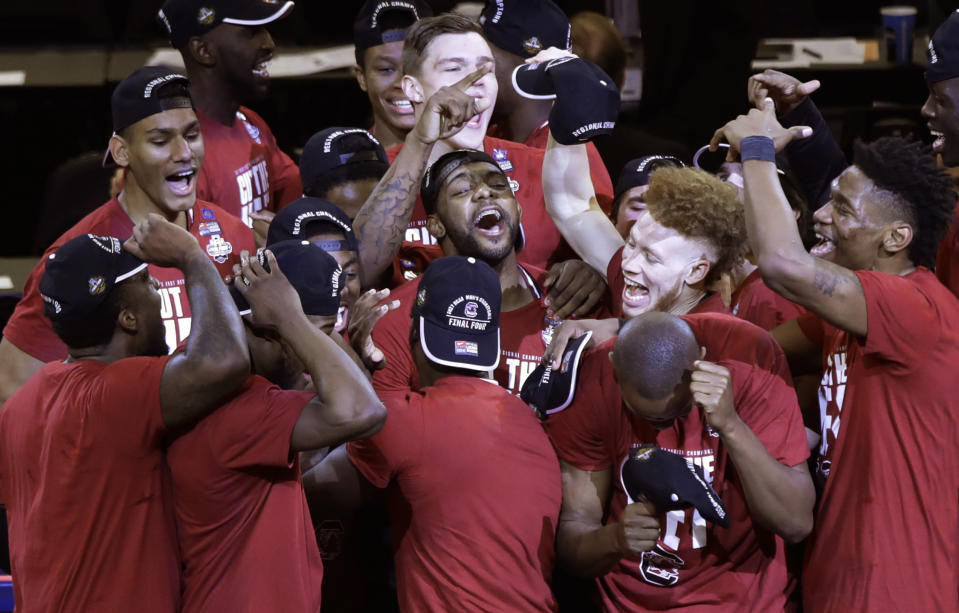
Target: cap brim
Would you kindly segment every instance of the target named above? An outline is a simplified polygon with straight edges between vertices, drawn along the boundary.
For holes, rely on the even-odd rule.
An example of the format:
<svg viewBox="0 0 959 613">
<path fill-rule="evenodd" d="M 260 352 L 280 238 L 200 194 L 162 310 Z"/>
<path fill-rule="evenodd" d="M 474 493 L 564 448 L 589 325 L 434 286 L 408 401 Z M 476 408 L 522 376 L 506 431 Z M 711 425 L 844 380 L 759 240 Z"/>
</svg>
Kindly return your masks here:
<svg viewBox="0 0 959 613">
<path fill-rule="evenodd" d="M 241 316 L 250 315 L 252 311 L 251 307 L 243 296 L 232 282 L 229 286 L 229 292 Z"/>
<path fill-rule="evenodd" d="M 115 278 L 114 283 L 118 284 L 137 274 L 148 267 L 148 264 L 130 253 L 124 252 L 123 256 L 125 266 L 122 268 L 127 271 L 120 274 Z"/>
<path fill-rule="evenodd" d="M 578 374 L 578 369 L 582 355 L 593 332 L 588 330 L 583 336 L 569 340 L 563 354 L 560 373 L 564 376 L 552 379 L 565 386 L 560 396 L 561 402 L 557 406 L 544 410 L 547 415 L 559 412 L 567 408 L 574 399 Z"/>
<path fill-rule="evenodd" d="M 495 334 L 478 335 L 455 332 L 428 321 L 421 315 L 420 320 L 420 342 L 426 357 L 433 362 L 444 366 L 479 371 L 487 371 L 496 369 L 500 360 L 500 337 L 498 327 Z M 455 352 L 454 348 L 457 341 L 464 341 L 477 344 L 476 357 L 471 356 L 465 351 L 459 355 Z M 496 356 L 491 363 L 489 358 L 483 359 L 483 356 Z"/>
<path fill-rule="evenodd" d="M 556 98 L 556 93 L 551 79 L 546 70 L 547 62 L 538 64 L 521 64 L 513 70 L 511 80 L 514 91 L 524 98 L 536 100 L 552 100 Z"/>
<path fill-rule="evenodd" d="M 294 2 L 290 0 L 282 4 L 277 10 L 268 10 L 269 6 L 266 2 L 256 5 L 265 9 L 257 12 L 262 14 L 248 16 L 244 19 L 229 17 L 224 18 L 221 22 L 235 25 L 248 26 L 252 26 L 265 25 L 284 17 L 292 11 L 294 7 Z"/>
</svg>

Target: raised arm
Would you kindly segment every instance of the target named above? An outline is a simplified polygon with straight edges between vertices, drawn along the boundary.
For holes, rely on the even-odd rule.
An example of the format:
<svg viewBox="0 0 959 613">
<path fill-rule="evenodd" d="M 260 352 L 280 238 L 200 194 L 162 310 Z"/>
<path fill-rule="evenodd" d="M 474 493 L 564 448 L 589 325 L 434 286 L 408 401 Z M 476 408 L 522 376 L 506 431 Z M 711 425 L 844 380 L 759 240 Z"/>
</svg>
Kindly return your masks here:
<svg viewBox="0 0 959 613">
<path fill-rule="evenodd" d="M 743 162 L 745 189 L 745 214 L 749 243 L 765 283 L 777 293 L 815 313 L 831 324 L 859 336 L 865 336 L 867 329 L 865 297 L 859 280 L 853 271 L 811 255 L 805 251 L 791 210 L 780 186 L 774 162 L 753 159 Z M 769 137 L 778 151 L 792 140 L 809 136 L 812 131 L 807 127 L 783 128 L 776 119 L 773 101 L 767 98 L 762 109 L 753 109 L 717 130 L 711 144 L 716 144 L 724 137 L 738 154 L 743 139 L 750 136 Z"/>
<path fill-rule="evenodd" d="M 605 277 L 609 260 L 624 243 L 616 228 L 599 206 L 590 176 L 588 155 L 585 144 L 567 146 L 558 144 L 550 134 L 543 165 L 542 182 L 546 209 L 564 238 L 582 259 Z"/>
<path fill-rule="evenodd" d="M 575 574 L 586 577 L 596 577 L 610 571 L 623 557 L 636 556 L 653 548 L 660 533 L 660 526 L 652 505 L 645 503 L 633 503 L 626 506 L 619 521 L 603 525 L 605 509 L 611 490 L 611 470 L 585 471 L 561 460 L 563 499 L 557 536 L 557 554 L 559 561 Z"/>
<path fill-rule="evenodd" d="M 199 245 L 196 239 L 184 229 L 151 213 L 146 220 L 134 227 L 133 236 L 123 245 L 127 250 L 151 264 L 178 268 L 183 272 L 192 315 L 192 327 L 184 350 L 173 354 L 164 369 L 160 391 L 162 418 L 168 428 L 193 423 L 215 408 L 224 397 L 239 386 L 249 374 L 250 364 L 243 327 L 237 308 L 213 263 Z"/>
<path fill-rule="evenodd" d="M 305 366 L 311 377 L 317 396 L 305 405 L 294 427 L 291 438 L 291 449 L 295 451 L 315 449 L 370 436 L 381 428 L 386 418 L 386 410 L 369 384 L 366 374 L 333 340 L 314 326 L 303 313 L 299 297 L 279 268 L 271 252 L 266 251 L 269 272 L 255 259 L 244 257 L 234 284 L 248 301 L 257 325 L 275 328 Z"/>
<path fill-rule="evenodd" d="M 354 231 L 360 243 L 359 253 L 362 275 L 362 287 L 367 288 L 374 286 L 395 257 L 401 247 L 420 189 L 420 184 L 435 143 L 459 132 L 471 118 L 488 107 L 489 101 L 475 99 L 466 93 L 467 89 L 493 69 L 492 64 L 487 64 L 465 77 L 454 85 L 441 88 L 426 101 L 424 112 L 406 138 L 402 148 L 386 173 L 356 216 L 353 223 Z"/>
<path fill-rule="evenodd" d="M 812 510 L 815 500 L 815 491 L 805 461 L 793 466 L 786 466 L 773 457 L 745 422 L 740 418 L 733 405 L 733 385 L 729 371 L 720 365 L 704 361 L 696 361 L 692 372 L 690 388 L 694 401 L 704 409 L 709 424 L 719 435 L 739 475 L 747 505 L 755 522 L 780 535 L 789 543 L 799 543 L 811 532 L 813 522 Z"/>
</svg>

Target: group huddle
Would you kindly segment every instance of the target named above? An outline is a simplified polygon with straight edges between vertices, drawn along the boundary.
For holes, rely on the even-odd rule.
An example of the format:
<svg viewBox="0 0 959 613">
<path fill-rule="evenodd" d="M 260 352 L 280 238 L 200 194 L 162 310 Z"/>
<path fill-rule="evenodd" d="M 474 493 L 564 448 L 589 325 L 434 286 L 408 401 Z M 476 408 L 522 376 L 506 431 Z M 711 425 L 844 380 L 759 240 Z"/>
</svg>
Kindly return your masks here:
<svg viewBox="0 0 959 613">
<path fill-rule="evenodd" d="M 293 612 L 384 607 L 355 585 L 394 586 L 400 611 L 959 611 L 959 423 L 954 364 L 959 363 L 959 292 L 955 181 L 946 170 L 959 164 L 959 14 L 951 15 L 930 41 L 925 115 L 936 138 L 932 150 L 898 137 L 857 144 L 849 166 L 809 95 L 819 86 L 768 70 L 747 83 L 750 110 L 719 128 L 694 162 L 664 153 L 635 156 L 612 182 L 593 140 L 615 131 L 622 77 L 572 52 L 569 20 L 550 0 L 489 0 L 478 22 L 454 13 L 434 14 L 423 0 L 366 0 L 355 21 L 357 81 L 371 99 L 372 128 L 330 126 L 309 139 L 297 164 L 279 149 L 266 123 L 245 105 L 266 96 L 274 44 L 265 27 L 293 10 L 292 0 L 167 0 L 158 17 L 187 68 L 141 67 L 119 83 L 112 96 L 113 132 L 103 161 L 121 175 L 119 193 L 56 240 L 33 271 L 0 343 L 0 501 L 6 509 L 17 611 Z M 324 565 L 352 546 L 355 578 L 324 581 Z M 388 510 L 390 538 L 367 538 L 381 527 L 357 514 L 379 506 Z M 372 562 L 387 547 L 388 569 Z"/>
</svg>

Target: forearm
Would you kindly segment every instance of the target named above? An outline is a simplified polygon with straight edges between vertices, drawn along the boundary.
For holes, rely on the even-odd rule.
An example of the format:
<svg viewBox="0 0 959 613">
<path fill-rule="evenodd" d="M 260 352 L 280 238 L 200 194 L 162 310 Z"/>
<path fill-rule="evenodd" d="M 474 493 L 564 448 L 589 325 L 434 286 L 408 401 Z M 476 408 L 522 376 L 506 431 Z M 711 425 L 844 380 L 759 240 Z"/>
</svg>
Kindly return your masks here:
<svg viewBox="0 0 959 613">
<path fill-rule="evenodd" d="M 745 188 L 745 216 L 749 244 L 764 280 L 769 287 L 786 298 L 805 306 L 801 299 L 802 290 L 807 288 L 814 262 L 813 256 L 806 252 L 801 240 L 792 211 L 782 191 L 774 163 L 751 159 L 743 164 Z"/>
<path fill-rule="evenodd" d="M 230 389 L 249 374 L 249 359 L 242 320 L 227 287 L 212 262 L 201 250 L 197 249 L 181 268 L 184 274 L 186 289 L 191 311 L 192 325 L 183 356 L 185 361 L 196 364 L 196 369 L 211 368 L 234 373 L 232 384 L 221 380 L 210 381 L 211 385 Z"/>
<path fill-rule="evenodd" d="M 580 257 L 604 275 L 610 258 L 623 244 L 622 238 L 598 204 L 590 173 L 588 154 L 585 145 L 566 146 L 558 144 L 550 135 L 543 165 L 542 179 L 546 209 L 563 236 Z"/>
<path fill-rule="evenodd" d="M 804 101 L 782 117 L 782 125 L 786 127 L 804 125 L 812 128 L 812 135 L 808 138 L 794 141 L 787 146 L 784 152 L 803 192 L 806 197 L 811 211 L 816 209 L 829 199 L 831 181 L 847 167 L 844 155 L 821 114 L 811 98 L 807 97 Z"/>
<path fill-rule="evenodd" d="M 577 520 L 561 518 L 557 536 L 557 555 L 561 564 L 576 575 L 589 578 L 600 576 L 612 570 L 621 558 L 616 533 L 617 528 L 616 524 L 606 525 L 593 525 Z"/>
<path fill-rule="evenodd" d="M 328 336 L 313 326 L 305 316 L 299 314 L 286 319 L 280 327 L 280 333 L 303 363 L 311 377 L 318 399 L 324 410 L 324 422 L 335 428 L 343 428 L 345 434 L 353 433 L 346 438 L 362 438 L 378 431 L 385 419 L 385 409 L 373 390 L 363 369 Z"/>
<path fill-rule="evenodd" d="M 301 476 L 305 495 L 313 517 L 324 517 L 331 514 L 343 513 L 357 509 L 374 498 L 377 490 L 362 476 L 349 459 L 345 444 L 334 449 L 320 462 Z"/>
<path fill-rule="evenodd" d="M 366 288 L 374 284 L 394 259 L 401 246 L 419 193 L 420 185 L 433 145 L 423 143 L 410 133 L 395 160 L 354 219 L 354 231 L 360 243 L 359 253 L 362 275 L 362 286 Z"/>
<path fill-rule="evenodd" d="M 815 496 L 813 485 L 807 472 L 783 465 L 773 458 L 746 424 L 737 418 L 733 424 L 721 433 L 721 438 L 740 479 L 750 514 L 756 523 L 773 531 L 793 544 L 805 538 L 811 530 L 813 521 L 812 512 Z"/>
</svg>

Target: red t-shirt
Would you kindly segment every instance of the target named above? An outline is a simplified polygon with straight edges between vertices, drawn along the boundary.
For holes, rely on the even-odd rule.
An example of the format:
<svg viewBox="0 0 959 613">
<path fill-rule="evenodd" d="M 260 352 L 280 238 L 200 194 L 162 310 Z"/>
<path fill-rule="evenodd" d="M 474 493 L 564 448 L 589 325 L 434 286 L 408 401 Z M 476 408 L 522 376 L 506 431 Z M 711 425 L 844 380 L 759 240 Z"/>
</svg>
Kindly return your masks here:
<svg viewBox="0 0 959 613">
<path fill-rule="evenodd" d="M 48 256 L 70 239 L 86 233 L 110 236 L 124 239 L 132 235 L 133 223 L 117 199 L 112 199 L 85 217 L 55 241 L 46 251 L 25 282 L 23 296 L 3 331 L 3 335 L 19 349 L 37 359 L 46 362 L 65 358 L 67 354 L 66 346 L 55 333 L 44 313 L 39 288 Z M 189 229 L 213 261 L 222 276 L 232 273 L 232 265 L 238 263 L 241 250 L 255 251 L 252 232 L 236 218 L 215 205 L 198 200 L 189 214 Z M 191 325 L 191 313 L 182 272 L 175 268 L 167 268 L 150 265 L 149 273 L 160 282 L 159 292 L 162 300 L 161 313 L 166 330 L 167 345 L 172 352 L 189 334 Z"/>
<path fill-rule="evenodd" d="M 169 478 L 163 452 L 164 427 L 160 404 L 160 381 L 168 358 L 133 357 L 108 364 L 94 360 L 49 363 L 6 402 L 0 415 L 0 500 L 6 507 L 17 612 L 78 611 L 129 611 L 167 613 L 178 610 L 180 593 L 178 565 L 171 509 L 166 494 Z"/>
<path fill-rule="evenodd" d="M 493 375 L 499 384 L 514 394 L 518 394 L 526 378 L 538 365 L 552 336 L 553 328 L 561 322 L 548 319 L 539 287 L 546 273 L 529 267 L 520 271 L 537 298 L 517 310 L 500 312 L 500 362 Z M 418 286 L 418 281 L 411 281 L 392 291 L 387 300 L 400 300 L 400 306 L 382 317 L 373 329 L 372 339 L 376 347 L 383 351 L 386 361 L 385 367 L 373 374 L 373 386 L 378 391 L 402 391 L 419 388 L 418 374 L 410 351 L 409 336 L 411 321 L 410 312 Z"/>
<path fill-rule="evenodd" d="M 554 263 L 576 257 L 571 248 L 566 244 L 545 208 L 541 177 L 545 150 L 487 136 L 484 140 L 484 150 L 497 161 L 509 179 L 517 200 L 522 207 L 522 223 L 526 240 L 525 247 L 516 255 L 520 263 L 547 270 Z M 418 196 L 406 233 L 406 243 L 432 244 L 436 242 L 426 228 L 426 214 L 421 200 Z M 593 180 L 598 198 L 611 202 L 613 187 L 603 165 L 593 170 Z M 391 164 L 399 152 L 403 144 L 390 148 L 387 152 Z"/>
<path fill-rule="evenodd" d="M 622 296 L 625 289 L 625 283 L 622 265 L 624 247 L 620 247 L 610 259 L 607 265 L 607 281 L 609 289 L 610 302 L 609 309 L 611 317 L 623 317 L 622 304 Z M 709 294 L 704 298 L 688 313 L 715 313 L 730 314 L 730 309 L 724 305 L 718 294 Z"/>
<path fill-rule="evenodd" d="M 198 198 L 216 203 L 228 212 L 240 218 L 248 226 L 253 225 L 249 214 L 264 209 L 276 211 L 302 195 L 302 186 L 298 168 L 291 158 L 280 149 L 266 122 L 251 109 L 240 107 L 232 126 L 223 125 L 197 109 L 196 113 L 199 120 L 206 151 L 205 158 L 198 178 L 197 191 Z"/>
<path fill-rule="evenodd" d="M 803 578 L 804 603 L 807 611 L 953 611 L 957 609 L 959 554 L 959 463 L 956 459 L 959 397 L 956 393 L 956 366 L 959 362 L 959 302 L 929 271 L 923 268 L 905 276 L 857 271 L 867 304 L 868 333 L 864 340 L 828 325 L 809 313 L 797 320 L 807 337 L 823 346 L 824 374 L 820 389 L 820 410 L 823 434 L 816 473 L 817 482 L 824 483 L 813 533 L 807 542 Z"/>
<path fill-rule="evenodd" d="M 781 296 L 766 286 L 757 268 L 745 278 L 732 294 L 730 307 L 725 306 L 719 293 L 712 294 L 703 301 L 696 312 L 725 312 L 750 322 L 766 330 L 770 330 L 788 321 L 795 319 L 806 311 L 801 306 Z"/>
<path fill-rule="evenodd" d="M 651 443 L 684 456 L 700 467 L 726 505 L 731 526 L 727 529 L 706 522 L 694 508 L 667 512 L 659 518 L 663 527 L 656 551 L 645 553 L 640 560 L 622 559 L 613 570 L 596 580 L 605 611 L 783 611 L 790 585 L 782 538 L 752 523 L 741 482 L 720 438 L 709 429 L 704 412 L 697 406 L 666 430 L 658 431 L 649 422 L 632 416 L 622 403 L 608 354 L 616 340 L 610 340 L 586 354 L 580 367 L 579 386 L 571 407 L 552 416 L 547 428 L 561 458 L 586 471 L 613 470 L 613 489 L 606 523 L 617 521 L 628 501 L 620 472 L 633 444 Z M 726 367 L 732 375 L 736 411 L 773 457 L 786 466 L 795 466 L 809 457 L 805 431 L 783 351 L 766 331 L 730 316 L 712 313 L 682 316 L 707 351 L 705 359 Z"/>
<path fill-rule="evenodd" d="M 298 459 L 290 446 L 291 434 L 305 404 L 316 395 L 310 392 L 286 391 L 253 374 L 232 398 L 169 445 L 167 455 L 172 477 L 179 542 L 183 559 L 183 612 L 230 611 L 319 611 L 322 579 L 322 564 L 303 490 Z"/>
<path fill-rule="evenodd" d="M 401 611 L 418 611 L 553 611 L 557 607 L 548 583 L 555 559 L 554 540 L 562 497 L 558 460 L 537 418 L 523 402 L 492 383 L 478 378 L 452 375 L 419 392 L 393 393 L 381 397 L 389 410 L 385 427 L 370 439 L 346 444 L 349 456 L 356 468 L 377 488 L 389 487 L 391 523 L 393 527 L 398 594 Z"/>
<path fill-rule="evenodd" d="M 955 295 L 959 296 L 959 202 L 957 202 L 954 219 L 946 234 L 940 242 L 936 265 L 936 275 L 942 283 L 946 285 Z"/>
</svg>

